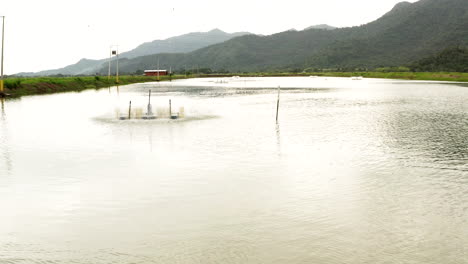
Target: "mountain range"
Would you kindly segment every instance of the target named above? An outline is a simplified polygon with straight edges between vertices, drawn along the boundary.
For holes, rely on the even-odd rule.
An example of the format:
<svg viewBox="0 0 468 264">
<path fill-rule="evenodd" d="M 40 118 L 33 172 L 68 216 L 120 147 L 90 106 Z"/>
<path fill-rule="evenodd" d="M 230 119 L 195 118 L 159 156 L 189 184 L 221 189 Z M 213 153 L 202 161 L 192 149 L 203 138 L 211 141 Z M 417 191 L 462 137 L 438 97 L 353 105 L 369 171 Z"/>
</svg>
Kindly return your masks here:
<svg viewBox="0 0 468 264">
<path fill-rule="evenodd" d="M 125 59 L 120 61 L 120 72 L 131 73 L 156 67 L 156 61 L 160 61 L 160 68 L 182 70 L 200 68 L 208 68 L 214 71 L 223 72 L 302 71 L 321 69 L 347 70 L 364 69 L 372 69 L 380 67 L 405 66 L 427 57 L 433 56 L 445 49 L 457 46 L 464 47 L 468 46 L 468 7 L 467 0 L 421 0 L 415 3 L 401 2 L 380 18 L 367 24 L 356 27 L 338 28 L 322 25 L 309 27 L 301 31 L 291 30 L 267 36 L 241 33 L 217 42 L 193 49 L 177 50 L 161 49 L 154 53 L 154 47 L 162 44 L 146 43 L 137 48 L 146 52 L 130 51 Z M 87 73 L 107 74 L 107 67 L 101 63 L 101 68 L 94 68 Z M 94 62 L 82 59 L 78 64 L 88 66 Z M 222 33 L 215 29 L 214 33 Z"/>
<path fill-rule="evenodd" d="M 214 44 L 223 42 L 235 37 L 252 34 L 248 32 L 227 33 L 219 29 L 214 29 L 207 32 L 195 32 L 173 37 L 163 40 L 156 40 L 144 43 L 132 50 L 119 54 L 119 59 L 129 59 L 142 56 L 161 53 L 184 53 L 193 51 Z M 19 73 L 15 75 L 28 76 L 45 76 L 62 74 L 63 75 L 83 75 L 94 74 L 104 68 L 108 65 L 108 58 L 98 60 L 82 59 L 76 63 L 62 68 L 42 71 L 34 73 Z"/>
</svg>

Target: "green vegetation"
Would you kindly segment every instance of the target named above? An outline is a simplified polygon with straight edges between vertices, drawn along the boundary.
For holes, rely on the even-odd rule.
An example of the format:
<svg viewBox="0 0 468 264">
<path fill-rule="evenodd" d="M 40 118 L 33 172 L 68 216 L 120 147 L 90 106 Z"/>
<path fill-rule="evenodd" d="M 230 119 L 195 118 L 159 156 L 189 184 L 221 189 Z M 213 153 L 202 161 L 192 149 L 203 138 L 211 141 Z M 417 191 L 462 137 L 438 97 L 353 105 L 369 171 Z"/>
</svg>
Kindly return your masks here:
<svg viewBox="0 0 468 264">
<path fill-rule="evenodd" d="M 5 93 L 13 97 L 17 97 L 27 95 L 47 94 L 52 93 L 76 91 L 80 91 L 88 89 L 97 89 L 111 86 L 132 84 L 133 83 L 152 82 L 157 81 L 157 77 L 151 76 L 120 76 L 118 85 L 115 81 L 114 75 L 109 81 L 107 76 L 87 76 L 85 77 L 48 77 L 26 78 L 9 78 L 4 80 Z M 178 76 L 161 76 L 159 80 L 163 81 L 171 79 L 176 79 L 185 78 L 185 76 Z"/>
<path fill-rule="evenodd" d="M 458 47 L 447 49 L 436 55 L 423 59 L 411 64 L 410 66 L 413 71 L 445 71 L 468 72 L 468 48 Z"/>
<path fill-rule="evenodd" d="M 114 78 L 107 80 L 107 76 L 88 76 L 84 77 L 49 77 L 27 78 L 10 78 L 5 80 L 5 93 L 9 94 L 13 97 L 64 92 L 77 92 L 89 89 L 98 89 L 117 85 Z M 200 75 L 193 75 L 190 73 L 186 75 L 161 76 L 159 80 L 164 81 L 175 79 L 180 79 L 194 77 L 225 77 L 237 75 L 242 77 L 289 76 L 316 76 L 339 77 L 346 77 L 361 76 L 367 78 L 377 78 L 394 79 L 417 80 L 449 81 L 460 82 L 468 82 L 468 73 L 450 72 L 410 72 L 406 71 L 396 72 L 388 72 L 384 71 L 376 72 L 367 72 L 363 71 L 355 72 L 344 72 L 322 71 L 320 72 L 281 72 L 259 73 L 204 74 Z M 151 82 L 157 81 L 157 77 L 151 76 L 120 76 L 118 85 L 125 85 L 134 83 Z"/>
</svg>

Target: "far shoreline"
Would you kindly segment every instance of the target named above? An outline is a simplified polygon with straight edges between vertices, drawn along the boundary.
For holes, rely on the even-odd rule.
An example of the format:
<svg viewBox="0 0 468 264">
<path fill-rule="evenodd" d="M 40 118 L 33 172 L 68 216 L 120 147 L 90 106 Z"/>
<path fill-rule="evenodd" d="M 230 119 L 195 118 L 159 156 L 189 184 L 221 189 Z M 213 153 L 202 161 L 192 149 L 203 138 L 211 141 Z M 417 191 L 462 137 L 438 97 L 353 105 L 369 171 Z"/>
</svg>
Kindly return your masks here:
<svg viewBox="0 0 468 264">
<path fill-rule="evenodd" d="M 137 83 L 164 81 L 169 81 L 181 79 L 202 78 L 220 78 L 237 76 L 242 77 L 307 77 L 311 76 L 322 77 L 357 77 L 383 79 L 431 81 L 440 81 L 447 82 L 468 83 L 468 73 L 452 72 L 321 72 L 295 73 L 286 72 L 282 73 L 252 73 L 206 74 L 176 75 L 155 77 L 153 76 L 123 76 L 119 77 L 119 82 L 116 82 L 115 77 L 99 76 L 54 77 L 11 77 L 5 79 L 5 90 L 0 93 L 0 97 L 11 98 L 16 98 L 28 95 L 37 95 L 58 93 L 65 92 L 76 92 L 93 89 L 98 89 L 121 85 L 125 85 Z"/>
<path fill-rule="evenodd" d="M 361 77 L 365 78 L 388 79 L 409 80 L 432 81 L 466 82 L 468 82 L 468 73 L 452 72 L 310 72 L 306 73 L 251 73 L 229 74 L 203 74 L 198 77 L 230 77 L 234 76 L 247 77 L 306 77 L 310 76 L 325 77 Z"/>
</svg>

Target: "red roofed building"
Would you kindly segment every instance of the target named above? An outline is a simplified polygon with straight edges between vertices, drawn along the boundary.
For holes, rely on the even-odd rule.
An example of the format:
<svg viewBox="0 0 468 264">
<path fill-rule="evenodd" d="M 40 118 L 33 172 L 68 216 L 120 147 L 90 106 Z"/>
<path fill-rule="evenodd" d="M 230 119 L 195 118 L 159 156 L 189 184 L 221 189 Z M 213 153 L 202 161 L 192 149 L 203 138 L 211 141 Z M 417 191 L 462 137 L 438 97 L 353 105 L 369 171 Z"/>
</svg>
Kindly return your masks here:
<svg viewBox="0 0 468 264">
<path fill-rule="evenodd" d="M 161 76 L 168 75 L 168 71 L 166 70 L 145 70 L 144 73 L 145 76 Z"/>
</svg>

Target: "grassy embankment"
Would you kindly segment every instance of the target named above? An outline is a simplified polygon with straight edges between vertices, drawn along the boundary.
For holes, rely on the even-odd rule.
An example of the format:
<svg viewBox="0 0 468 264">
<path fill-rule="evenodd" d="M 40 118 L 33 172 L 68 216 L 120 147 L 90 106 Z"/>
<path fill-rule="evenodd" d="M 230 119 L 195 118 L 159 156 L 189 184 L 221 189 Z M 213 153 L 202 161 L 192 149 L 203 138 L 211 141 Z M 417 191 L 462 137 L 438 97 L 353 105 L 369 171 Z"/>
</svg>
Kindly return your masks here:
<svg viewBox="0 0 468 264">
<path fill-rule="evenodd" d="M 91 76 L 87 77 L 48 77 L 26 78 L 8 78 L 4 80 L 5 93 L 10 95 L 12 97 L 17 97 L 27 95 L 31 95 L 46 94 L 62 92 L 69 92 L 73 91 L 77 92 L 89 89 L 98 89 L 117 85 L 113 76 L 109 81 L 106 75 L 105 77 L 99 76 Z M 157 80 L 157 77 L 149 76 L 120 76 L 118 85 L 125 85 L 135 83 L 152 82 Z M 176 76 L 172 76 L 172 79 L 176 79 L 185 78 L 185 76 L 178 75 Z M 161 81 L 169 80 L 169 76 L 160 76 Z"/>
</svg>

